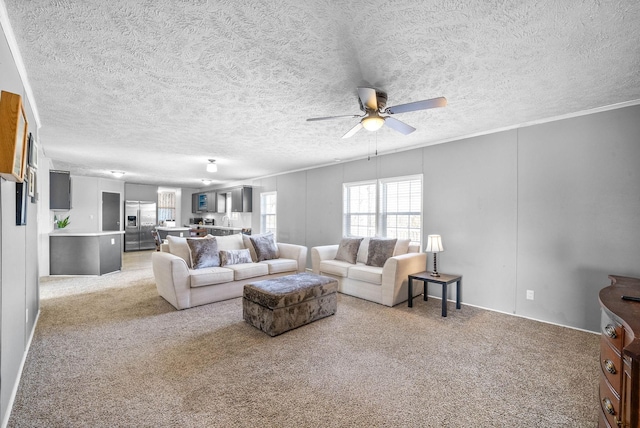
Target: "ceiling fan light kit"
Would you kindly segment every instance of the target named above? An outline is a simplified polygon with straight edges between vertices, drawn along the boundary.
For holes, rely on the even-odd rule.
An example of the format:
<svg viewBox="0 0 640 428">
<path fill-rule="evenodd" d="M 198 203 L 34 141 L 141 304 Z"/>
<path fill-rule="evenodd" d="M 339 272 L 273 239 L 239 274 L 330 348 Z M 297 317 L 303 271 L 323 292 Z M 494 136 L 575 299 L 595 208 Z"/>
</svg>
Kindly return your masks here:
<svg viewBox="0 0 640 428">
<path fill-rule="evenodd" d="M 364 128 L 369 131 L 376 131 L 380 129 L 385 123 L 385 119 L 378 115 L 372 115 L 362 119 L 361 123 Z"/>
<path fill-rule="evenodd" d="M 352 118 L 360 117 L 361 121 L 348 131 L 342 138 L 349 138 L 363 128 L 372 131 L 376 131 L 385 125 L 405 135 L 407 135 L 417 130 L 409 125 L 389 115 L 408 112 L 428 109 L 446 106 L 447 102 L 446 98 L 442 97 L 402 104 L 390 107 L 386 107 L 387 97 L 386 93 L 373 88 L 357 87 L 359 105 L 360 109 L 365 113 L 364 116 L 356 115 L 345 115 L 310 118 L 306 121 L 315 121 L 349 117 Z M 388 116 L 380 116 L 385 113 Z"/>
</svg>

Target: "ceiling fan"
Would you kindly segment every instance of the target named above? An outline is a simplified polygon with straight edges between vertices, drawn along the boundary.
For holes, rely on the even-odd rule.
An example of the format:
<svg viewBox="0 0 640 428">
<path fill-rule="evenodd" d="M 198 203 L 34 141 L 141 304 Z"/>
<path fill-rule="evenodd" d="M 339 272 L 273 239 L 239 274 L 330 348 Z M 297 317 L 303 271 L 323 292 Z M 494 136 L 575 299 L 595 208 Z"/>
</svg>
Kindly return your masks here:
<svg viewBox="0 0 640 428">
<path fill-rule="evenodd" d="M 372 131 L 378 131 L 384 124 L 403 134 L 407 135 L 417 130 L 409 125 L 390 116 L 395 114 L 447 106 L 447 102 L 446 98 L 442 97 L 402 104 L 390 107 L 386 107 L 387 97 L 386 93 L 372 88 L 362 87 L 358 87 L 358 98 L 360 109 L 366 114 L 362 115 L 346 115 L 322 117 L 310 118 L 306 121 L 317 121 L 348 117 L 353 118 L 361 118 L 360 122 L 348 131 L 342 138 L 349 138 L 363 128 Z M 385 113 L 387 116 L 380 115 Z"/>
</svg>

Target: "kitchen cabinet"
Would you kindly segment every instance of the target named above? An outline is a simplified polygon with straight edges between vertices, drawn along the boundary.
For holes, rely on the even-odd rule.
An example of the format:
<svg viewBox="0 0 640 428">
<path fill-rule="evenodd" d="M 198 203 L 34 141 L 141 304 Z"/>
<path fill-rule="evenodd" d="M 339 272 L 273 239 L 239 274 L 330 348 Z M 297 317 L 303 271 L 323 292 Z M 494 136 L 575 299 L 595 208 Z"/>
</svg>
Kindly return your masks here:
<svg viewBox="0 0 640 428">
<path fill-rule="evenodd" d="M 225 213 L 226 211 L 226 193 L 217 193 L 216 198 L 217 199 L 216 210 L 217 213 Z"/>
<path fill-rule="evenodd" d="M 231 212 L 252 212 L 252 188 L 247 186 L 242 186 L 240 187 L 231 189 Z"/>
<path fill-rule="evenodd" d="M 67 211 L 71 209 L 71 187 L 70 172 L 68 171 L 50 170 L 50 210 L 59 211 Z"/>
<path fill-rule="evenodd" d="M 206 201 L 207 207 L 206 212 L 211 213 L 216 213 L 217 211 L 217 206 L 216 208 L 217 202 L 217 196 L 215 191 L 211 192 L 207 192 L 206 195 Z"/>
<path fill-rule="evenodd" d="M 202 193 L 196 193 L 192 194 L 192 213 L 198 213 L 208 212 L 208 193 L 200 192 Z"/>
<path fill-rule="evenodd" d="M 198 193 L 193 193 L 192 195 L 192 199 L 191 203 L 192 207 L 192 213 L 198 213 Z"/>
</svg>

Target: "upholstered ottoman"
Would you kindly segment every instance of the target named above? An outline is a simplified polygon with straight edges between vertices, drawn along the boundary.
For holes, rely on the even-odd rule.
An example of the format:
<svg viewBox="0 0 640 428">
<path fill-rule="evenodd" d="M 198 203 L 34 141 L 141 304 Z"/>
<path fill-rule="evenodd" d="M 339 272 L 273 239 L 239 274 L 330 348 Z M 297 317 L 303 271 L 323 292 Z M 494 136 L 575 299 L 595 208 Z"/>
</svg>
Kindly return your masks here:
<svg viewBox="0 0 640 428">
<path fill-rule="evenodd" d="M 245 284 L 243 292 L 243 317 L 246 322 L 270 335 L 275 336 L 290 330 L 334 314 L 337 309 L 337 283 L 335 279 L 309 273 L 301 273 Z"/>
</svg>

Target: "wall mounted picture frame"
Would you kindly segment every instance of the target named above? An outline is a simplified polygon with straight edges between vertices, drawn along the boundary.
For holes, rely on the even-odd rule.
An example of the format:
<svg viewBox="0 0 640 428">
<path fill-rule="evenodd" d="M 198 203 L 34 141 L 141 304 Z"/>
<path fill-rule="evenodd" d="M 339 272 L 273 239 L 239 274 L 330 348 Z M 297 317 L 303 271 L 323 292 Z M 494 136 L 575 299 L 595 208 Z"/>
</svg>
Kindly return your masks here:
<svg viewBox="0 0 640 428">
<path fill-rule="evenodd" d="M 28 134 L 28 121 L 22 103 L 21 95 L 10 93 L 2 90 L 0 93 L 0 177 L 4 178 L 9 181 L 22 182 L 26 174 Z"/>
<path fill-rule="evenodd" d="M 36 172 L 34 168 L 29 166 L 27 175 L 28 187 L 28 196 L 32 199 L 32 203 L 35 197 L 36 189 L 35 190 L 36 179 L 35 181 Z"/>
<path fill-rule="evenodd" d="M 28 166 L 37 169 L 38 167 L 38 145 L 36 140 L 32 133 L 29 133 L 28 138 Z"/>
<path fill-rule="evenodd" d="M 21 182 L 16 182 L 16 226 L 27 225 L 27 201 L 28 183 L 26 179 Z"/>
</svg>

